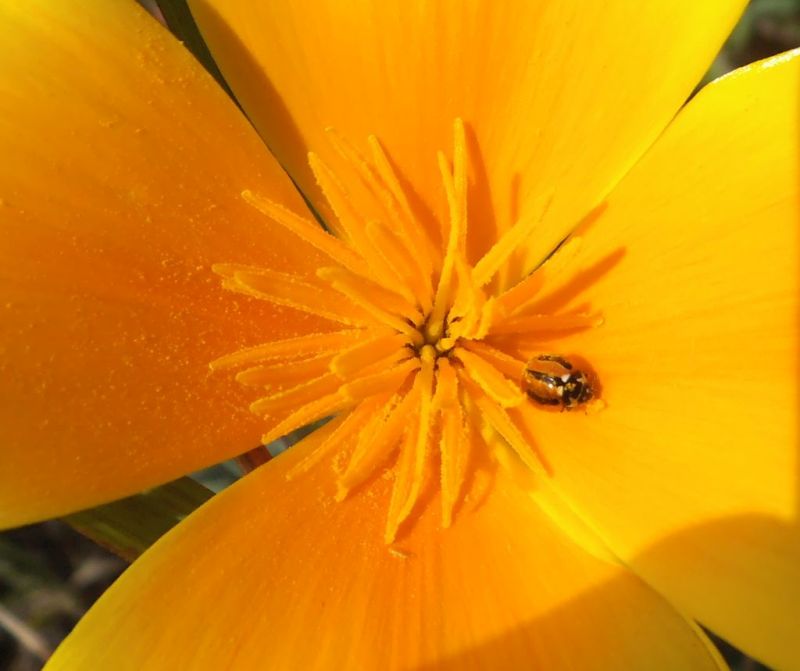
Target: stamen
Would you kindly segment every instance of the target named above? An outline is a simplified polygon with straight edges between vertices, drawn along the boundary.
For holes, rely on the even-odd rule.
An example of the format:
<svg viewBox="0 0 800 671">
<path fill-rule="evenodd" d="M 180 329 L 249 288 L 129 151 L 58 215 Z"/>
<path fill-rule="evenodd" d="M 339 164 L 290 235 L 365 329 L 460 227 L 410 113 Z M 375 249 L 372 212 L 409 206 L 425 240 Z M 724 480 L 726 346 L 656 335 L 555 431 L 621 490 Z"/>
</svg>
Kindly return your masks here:
<svg viewBox="0 0 800 671">
<path fill-rule="evenodd" d="M 480 356 L 458 346 L 453 352 L 454 356 L 462 362 L 465 371 L 480 388 L 493 400 L 503 407 L 511 407 L 519 405 L 525 400 L 525 394 L 520 390 L 519 382 L 508 379 L 493 366 Z"/>
<path fill-rule="evenodd" d="M 400 387 L 409 374 L 419 369 L 421 364 L 418 358 L 414 357 L 408 359 L 389 369 L 351 381 L 340 388 L 340 392 L 344 398 L 357 401 L 377 393 L 390 389 L 394 390 Z"/>
<path fill-rule="evenodd" d="M 309 164 L 319 186 L 340 224 L 340 232 L 352 245 L 355 249 L 368 263 L 373 256 L 374 252 L 365 234 L 363 220 L 355 210 L 348 194 L 331 169 L 315 153 L 311 152 L 308 155 Z M 369 265 L 374 272 L 374 264 Z"/>
<path fill-rule="evenodd" d="M 409 228 L 420 234 L 420 228 L 417 222 L 412 220 L 410 226 L 404 224 L 403 219 L 390 189 L 383 181 L 376 169 L 367 162 L 356 149 L 332 128 L 327 128 L 327 132 L 334 148 L 347 164 L 353 168 L 361 184 L 379 205 L 387 219 L 387 223 L 393 226 L 398 237 L 391 234 L 382 236 L 374 230 L 370 234 L 369 223 L 366 228 L 367 239 L 381 256 L 389 261 L 389 268 L 373 255 L 367 257 L 374 278 L 385 287 L 402 292 L 405 297 L 413 302 L 418 300 L 426 312 L 430 309 L 431 294 L 430 283 L 431 265 L 420 259 L 419 249 L 415 248 L 414 239 L 407 234 Z M 420 278 L 424 278 L 422 290 L 417 289 L 416 293 L 409 291 L 409 285 L 419 285 Z M 398 283 L 389 270 L 407 281 Z M 377 222 L 372 222 L 372 226 L 382 228 Z M 387 161 L 383 155 L 380 161 Z M 428 284 L 427 292 L 423 289 Z"/>
<path fill-rule="evenodd" d="M 415 307 L 396 294 L 382 287 L 359 278 L 343 268 L 322 268 L 317 271 L 317 275 L 322 279 L 329 282 L 331 286 L 369 314 L 373 321 L 379 322 L 407 335 L 411 335 L 417 331 L 416 327 L 398 315 L 404 315 L 409 319 L 421 322 L 422 316 Z"/>
<path fill-rule="evenodd" d="M 441 419 L 440 456 L 440 468 L 442 515 L 442 526 L 447 529 L 452 521 L 452 515 L 466 476 L 469 459 L 469 446 L 471 438 L 468 425 L 465 425 L 463 409 L 458 399 L 458 388 L 456 374 L 448 359 L 441 359 L 438 364 L 437 383 L 431 410 L 438 413 Z"/>
<path fill-rule="evenodd" d="M 408 286 L 413 297 L 425 313 L 429 312 L 432 306 L 432 289 L 430 276 L 426 275 L 417 268 L 415 258 L 395 235 L 385 227 L 375 222 L 370 222 L 367 226 L 366 232 L 370 240 L 389 266 L 402 282 L 404 286 Z"/>
<path fill-rule="evenodd" d="M 294 275 L 283 273 L 262 268 L 254 268 L 233 264 L 215 264 L 211 269 L 216 273 L 226 278 L 222 285 L 227 289 L 277 304 L 289 307 L 345 324 L 360 326 L 376 322 L 369 312 L 345 299 L 327 292 L 325 286 L 313 285 L 299 279 Z"/>
<path fill-rule="evenodd" d="M 412 391 L 419 399 L 419 409 L 416 421 L 413 425 L 414 431 L 409 431 L 409 437 L 404 443 L 397 476 L 389 506 L 385 536 L 385 543 L 393 543 L 400 525 L 409 516 L 418 500 L 425 478 L 425 473 L 428 462 L 428 451 L 431 411 L 433 376 L 433 362 L 423 361 L 422 369 L 416 377 Z"/>
<path fill-rule="evenodd" d="M 459 245 L 463 252 L 466 245 L 467 219 L 467 172 L 468 160 L 465 128 L 462 119 L 456 118 L 454 122 L 453 172 L 454 184 L 454 190 L 459 216 L 463 223 L 461 227 Z"/>
<path fill-rule="evenodd" d="M 520 458 L 534 473 L 545 476 L 552 475 L 551 468 L 537 447 L 528 443 L 519 429 L 514 423 L 505 410 L 495 403 L 479 389 L 461 376 L 476 406 L 481 412 L 483 417 L 488 423 L 508 444 Z"/>
<path fill-rule="evenodd" d="M 365 425 L 378 409 L 389 399 L 385 396 L 376 396 L 362 402 L 351 411 L 321 445 L 286 473 L 286 478 L 290 480 L 307 471 L 330 454 L 342 448 L 345 441 Z"/>
<path fill-rule="evenodd" d="M 492 247 L 475 265 L 473 271 L 473 277 L 478 286 L 486 286 L 494 276 L 506 262 L 513 253 L 530 238 L 536 227 L 544 218 L 552 201 L 553 193 L 549 193 L 539 206 L 535 206 L 533 212 L 525 218 L 521 219 L 505 232 L 502 236 Z"/>
<path fill-rule="evenodd" d="M 336 151 L 349 165 L 353 167 L 361 183 L 382 206 L 391 202 L 391 195 L 386 186 L 381 182 L 380 177 L 373 168 L 350 142 L 339 134 L 335 128 L 329 127 L 325 129 L 331 143 Z"/>
<path fill-rule="evenodd" d="M 343 347 L 350 345 L 356 340 L 372 334 L 368 330 L 362 329 L 348 330 L 302 336 L 275 341 L 237 351 L 219 358 L 211 362 L 208 366 L 214 371 L 223 370 L 268 360 L 277 359 L 289 360 L 307 356 L 339 351 Z"/>
<path fill-rule="evenodd" d="M 417 426 L 419 422 L 418 416 L 412 416 L 410 424 L 406 429 L 401 441 L 400 454 L 394 468 L 395 478 L 392 489 L 383 541 L 388 545 L 394 542 L 400 525 L 402 521 L 399 516 L 400 509 L 408 499 L 410 494 L 415 467 L 416 456 L 415 451 L 417 446 L 416 439 L 418 431 Z M 414 397 L 418 404 L 418 393 Z"/>
<path fill-rule="evenodd" d="M 349 378 L 359 371 L 373 364 L 380 359 L 402 351 L 407 339 L 404 335 L 390 333 L 367 341 L 359 343 L 337 355 L 330 363 L 330 370 L 343 378 Z"/>
<path fill-rule="evenodd" d="M 581 237 L 573 236 L 563 244 L 545 261 L 543 265 L 516 285 L 498 297 L 497 302 L 502 314 L 510 316 L 526 311 L 540 296 L 542 289 L 550 284 L 567 269 L 570 263 L 575 257 L 581 245 Z"/>
<path fill-rule="evenodd" d="M 336 262 L 356 273 L 363 276 L 369 276 L 369 267 L 363 259 L 338 238 L 326 232 L 316 223 L 303 217 L 280 205 L 249 190 L 244 190 L 241 194 L 243 199 L 260 212 L 313 246 Z"/>
<path fill-rule="evenodd" d="M 462 347 L 478 355 L 509 379 L 514 380 L 520 380 L 526 368 L 526 362 L 515 358 L 496 348 L 491 346 L 484 342 L 474 341 L 467 341 L 463 343 Z"/>
<path fill-rule="evenodd" d="M 472 329 L 468 334 L 469 338 L 477 341 L 481 340 L 487 336 L 493 323 L 497 320 L 496 305 L 493 300 L 487 300 L 483 305 L 479 313 L 480 318 Z"/>
<path fill-rule="evenodd" d="M 348 408 L 355 404 L 353 400 L 345 397 L 338 393 L 334 393 L 314 400 L 299 408 L 281 421 L 268 432 L 262 436 L 262 444 L 268 444 L 298 429 Z"/>
<path fill-rule="evenodd" d="M 435 412 L 446 412 L 458 402 L 458 381 L 455 370 L 449 360 L 443 357 L 437 361 L 436 388 L 432 403 L 432 410 Z"/>
<path fill-rule="evenodd" d="M 498 317 L 502 319 L 514 314 L 537 295 L 544 283 L 545 279 L 545 273 L 540 270 L 528 276 L 514 286 L 503 293 L 494 300 Z"/>
<path fill-rule="evenodd" d="M 322 445 L 344 420 L 346 416 L 339 416 L 326 423 L 322 426 L 304 436 L 293 445 L 293 449 L 302 449 L 309 446 L 311 452 L 319 446 Z"/>
<path fill-rule="evenodd" d="M 461 338 L 484 337 L 477 332 L 481 330 L 481 325 L 485 319 L 483 314 L 487 305 L 487 298 L 482 289 L 474 282 L 471 274 L 463 258 L 457 258 L 455 265 L 458 281 L 458 288 L 454 302 L 448 318 L 449 326 L 448 330 L 450 337 Z"/>
<path fill-rule="evenodd" d="M 411 240 L 402 236 L 405 228 L 399 220 L 401 216 L 391 191 L 382 180 L 380 175 L 352 145 L 333 128 L 328 128 L 327 131 L 332 144 L 337 153 L 355 170 L 360 182 L 379 205 L 388 222 L 394 224 L 401 236 L 400 245 L 408 257 L 412 260 L 411 267 L 416 267 L 420 274 L 426 275 L 426 268 L 424 265 L 419 265 L 413 254 L 414 246 Z M 418 229 L 418 225 L 414 221 L 413 228 Z M 370 235 L 370 240 L 374 245 L 374 241 Z M 430 276 L 429 268 L 426 276 Z M 379 265 L 376 270 L 381 270 Z"/>
<path fill-rule="evenodd" d="M 319 377 L 326 372 L 334 354 L 326 353 L 312 358 L 289 362 L 281 361 L 267 365 L 251 367 L 239 372 L 235 377 L 236 381 L 245 385 L 259 387 L 265 387 L 279 385 L 283 386 L 301 381 Z"/>
<path fill-rule="evenodd" d="M 433 308 L 427 324 L 427 331 L 431 339 L 439 339 L 444 329 L 444 317 L 453 302 L 455 285 L 455 267 L 458 259 L 463 258 L 466 238 L 466 142 L 463 124 L 457 119 L 454 130 L 454 165 L 452 174 L 443 153 L 438 152 L 439 166 L 447 198 L 450 216 L 450 222 L 446 249 Z"/>
<path fill-rule="evenodd" d="M 334 392 L 339 388 L 341 381 L 339 377 L 332 373 L 328 373 L 318 378 L 308 381 L 285 390 L 259 399 L 250 405 L 250 411 L 259 416 L 266 417 L 272 415 L 277 412 L 292 407 L 302 406 Z"/>
<path fill-rule="evenodd" d="M 427 277 L 431 276 L 435 267 L 440 261 L 439 253 L 423 226 L 419 224 L 406 196 L 402 185 L 379 141 L 375 136 L 371 135 L 368 140 L 376 170 L 391 193 L 400 210 L 400 215 L 397 219 L 399 238 L 412 242 L 408 250 L 416 255 L 422 265 L 422 274 Z"/>
<path fill-rule="evenodd" d="M 466 477 L 470 454 L 469 449 L 471 442 L 470 428 L 464 421 L 463 409 L 459 403 L 455 403 L 449 412 L 441 414 L 442 424 L 440 443 L 440 467 L 442 518 L 442 528 L 449 528 L 452 522 L 453 511 L 458 500 Z"/>
<path fill-rule="evenodd" d="M 341 476 L 338 483 L 337 500 L 342 500 L 357 486 L 366 480 L 375 470 L 395 450 L 416 399 L 411 393 L 407 393 L 398 401 L 396 397 L 384 406 L 382 413 L 376 416 L 374 425 L 365 430 L 361 435 L 345 471 Z"/>
</svg>

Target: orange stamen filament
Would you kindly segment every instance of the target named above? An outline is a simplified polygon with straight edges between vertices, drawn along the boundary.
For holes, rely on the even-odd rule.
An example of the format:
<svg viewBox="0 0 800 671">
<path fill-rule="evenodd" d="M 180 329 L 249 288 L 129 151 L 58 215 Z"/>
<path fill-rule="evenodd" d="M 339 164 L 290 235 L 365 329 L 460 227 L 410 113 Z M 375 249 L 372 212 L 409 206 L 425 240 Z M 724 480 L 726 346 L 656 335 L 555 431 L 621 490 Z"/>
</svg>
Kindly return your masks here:
<svg viewBox="0 0 800 671">
<path fill-rule="evenodd" d="M 519 383 L 506 377 L 490 363 L 480 356 L 471 352 L 465 348 L 457 347 L 452 354 L 463 364 L 464 370 L 470 377 L 482 390 L 488 396 L 502 407 L 511 407 L 521 404 L 525 398 L 520 388 Z"/>
<path fill-rule="evenodd" d="M 272 429 L 262 436 L 262 443 L 268 444 L 298 429 L 336 413 L 352 407 L 355 403 L 350 399 L 344 398 L 340 393 L 333 393 L 315 399 L 306 403 L 277 423 Z"/>
<path fill-rule="evenodd" d="M 235 377 L 236 381 L 245 385 L 259 387 L 266 387 L 278 385 L 284 386 L 288 384 L 296 383 L 325 374 L 333 356 L 330 352 L 310 358 L 293 361 L 283 361 L 248 368 L 237 373 Z"/>
<path fill-rule="evenodd" d="M 415 268 L 414 276 L 426 276 L 429 280 L 431 271 L 429 264 L 418 261 L 418 252 L 415 256 L 414 237 L 405 225 L 393 193 L 399 189 L 390 190 L 379 174 L 378 168 L 373 166 L 351 145 L 332 128 L 328 128 L 327 132 L 334 148 L 342 159 L 353 168 L 361 184 L 372 196 L 379 205 L 381 211 L 390 227 L 399 232 L 398 243 L 404 249 L 397 254 L 411 260 L 410 266 Z M 381 248 L 383 244 L 394 244 L 393 241 L 377 239 L 370 235 L 367 229 L 369 240 L 381 255 L 385 257 L 388 250 Z M 368 259 L 373 271 L 383 275 L 383 269 L 375 259 Z M 412 220 L 412 231 L 418 232 L 419 228 Z M 396 286 L 391 284 L 386 286 Z"/>
<path fill-rule="evenodd" d="M 414 382 L 413 392 L 419 396 L 419 408 L 416 419 L 407 435 L 397 475 L 397 485 L 394 489 L 389 507 L 385 539 L 386 544 L 393 542 L 401 523 L 409 516 L 418 500 L 425 478 L 425 471 L 428 464 L 428 447 L 430 427 L 433 377 L 433 357 L 429 354 L 422 359 L 422 367 Z"/>
<path fill-rule="evenodd" d="M 388 389 L 399 387 L 408 376 L 420 368 L 420 361 L 415 358 L 410 358 L 386 370 L 359 378 L 340 386 L 340 394 L 345 398 L 353 400 L 359 400 Z"/>
<path fill-rule="evenodd" d="M 296 337 L 247 348 L 219 358 L 209 364 L 212 370 L 223 370 L 276 359 L 286 361 L 305 356 L 311 356 L 338 351 L 370 333 L 366 330 L 347 330 Z"/>
<path fill-rule="evenodd" d="M 341 444 L 365 425 L 378 409 L 385 404 L 386 398 L 379 396 L 375 396 L 362 402 L 352 410 L 318 448 L 288 471 L 286 475 L 287 479 L 292 479 L 298 475 L 306 472 L 330 454 L 341 449 Z"/>
<path fill-rule="evenodd" d="M 452 515 L 465 479 L 469 456 L 468 452 L 469 442 L 468 428 L 464 422 L 464 411 L 458 399 L 458 385 L 455 371 L 446 358 L 440 362 L 432 410 L 438 413 L 441 426 L 440 447 L 440 470 L 442 509 L 442 526 L 447 529 L 452 521 Z"/>
<path fill-rule="evenodd" d="M 343 379 L 347 379 L 360 370 L 365 369 L 379 360 L 392 354 L 403 353 L 403 349 L 406 339 L 403 335 L 394 333 L 387 334 L 352 346 L 334 357 L 330 362 L 330 370 L 338 375 Z"/>
<path fill-rule="evenodd" d="M 377 222 L 368 222 L 366 231 L 370 240 L 386 262 L 398 277 L 404 280 L 403 286 L 408 286 L 411 294 L 424 313 L 428 313 L 432 306 L 432 292 L 430 276 L 419 272 L 415 265 L 414 256 L 396 235 Z"/>
<path fill-rule="evenodd" d="M 448 203 L 450 222 L 444 259 L 433 307 L 427 325 L 427 332 L 430 339 L 438 340 L 444 329 L 444 317 L 454 299 L 455 277 L 457 259 L 463 257 L 466 237 L 466 141 L 463 123 L 457 120 L 455 124 L 454 141 L 454 166 L 452 175 L 442 152 L 438 153 L 438 161 Z"/>
<path fill-rule="evenodd" d="M 368 312 L 349 301 L 334 301 L 335 294 L 326 287 L 312 284 L 294 275 L 261 268 L 253 268 L 232 264 L 215 264 L 211 269 L 225 278 L 222 285 L 227 289 L 277 304 L 285 306 L 353 326 L 360 326 L 375 322 Z"/>
<path fill-rule="evenodd" d="M 409 241 L 409 250 L 418 258 L 421 265 L 422 275 L 430 277 L 435 267 L 439 264 L 440 257 L 427 232 L 417 221 L 399 178 L 394 170 L 379 141 L 375 136 L 369 136 L 368 142 L 377 172 L 392 195 L 400 213 L 396 221 L 398 225 L 398 232 L 401 238 Z"/>
<path fill-rule="evenodd" d="M 244 190 L 241 194 L 243 199 L 257 210 L 330 257 L 332 260 L 353 271 L 366 276 L 369 272 L 368 268 L 362 258 L 339 239 L 327 233 L 316 223 L 298 215 L 279 204 L 273 202 L 248 190 Z"/>
<path fill-rule="evenodd" d="M 339 477 L 337 498 L 342 501 L 351 490 L 369 478 L 375 470 L 396 448 L 403 431 L 408 415 L 413 409 L 414 396 L 406 393 L 398 403 L 396 398 L 385 405 L 381 413 L 375 415 L 374 424 L 366 429 L 361 435 L 344 473 Z"/>
<path fill-rule="evenodd" d="M 552 285 L 554 279 L 559 277 L 574 258 L 581 245 L 581 237 L 573 236 L 562 245 L 543 263 L 541 267 L 518 283 L 507 290 L 496 299 L 497 311 L 504 316 L 511 316 L 525 311 L 526 308 L 540 296 L 540 290 L 546 285 Z"/>
<path fill-rule="evenodd" d="M 481 412 L 483 418 L 490 427 L 500 435 L 513 450 L 526 466 L 536 473 L 542 475 L 551 475 L 551 470 L 547 462 L 537 448 L 527 441 L 519 428 L 505 410 L 497 404 L 462 375 L 463 380 L 476 406 Z"/>
<path fill-rule="evenodd" d="M 520 248 L 531 235 L 537 225 L 541 223 L 549 208 L 552 198 L 551 193 L 530 215 L 520 220 L 510 228 L 476 264 L 473 270 L 473 278 L 478 286 L 484 286 L 489 282 L 516 250 Z"/>
<path fill-rule="evenodd" d="M 400 296 L 378 285 L 364 281 L 343 268 L 332 267 L 318 269 L 317 275 L 335 289 L 364 310 L 375 320 L 399 332 L 409 335 L 416 332 L 415 323 L 422 321 L 422 316 L 415 307 Z"/>
</svg>

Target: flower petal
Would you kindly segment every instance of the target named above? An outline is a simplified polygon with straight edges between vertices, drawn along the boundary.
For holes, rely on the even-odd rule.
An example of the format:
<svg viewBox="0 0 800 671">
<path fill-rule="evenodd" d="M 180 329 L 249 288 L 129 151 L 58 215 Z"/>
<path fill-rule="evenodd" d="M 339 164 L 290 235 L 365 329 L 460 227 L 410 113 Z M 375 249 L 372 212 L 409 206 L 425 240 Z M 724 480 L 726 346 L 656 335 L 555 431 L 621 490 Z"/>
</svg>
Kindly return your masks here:
<svg viewBox="0 0 800 671">
<path fill-rule="evenodd" d="M 540 256 L 548 251 L 599 201 L 651 143 L 691 92 L 727 35 L 745 3 L 738 0 L 685 0 L 631 5 L 627 0 L 597 3 L 461 0 L 442 2 L 308 0 L 253 3 L 248 0 L 190 0 L 193 13 L 224 74 L 267 143 L 313 201 L 325 210 L 305 156 L 309 148 L 334 163 L 332 144 L 324 129 L 332 126 L 368 155 L 366 137 L 374 132 L 427 208 L 443 216 L 445 206 L 435 150 L 450 149 L 453 119 L 463 118 L 471 132 L 471 219 L 472 257 L 480 256 L 496 239 L 496 233 L 535 209 L 540 199 L 552 200 L 545 220 L 534 233 L 530 254 Z"/>
<path fill-rule="evenodd" d="M 224 291 L 210 267 L 214 262 L 258 263 L 311 276 L 320 257 L 247 204 L 240 195 L 243 188 L 255 188 L 295 208 L 303 207 L 295 190 L 242 116 L 181 45 L 133 3 L 98 0 L 35 1 L 31 3 L 0 2 L 0 290 L 0 526 L 24 523 L 129 494 L 258 445 L 264 427 L 247 412 L 248 396 L 227 374 L 209 372 L 209 362 L 236 349 L 286 335 L 331 328 L 329 323 Z"/>
<path fill-rule="evenodd" d="M 304 446 L 296 447 L 249 475 L 189 518 L 138 560 L 77 627 L 46 668 L 51 671 L 81 668 L 150 669 L 337 669 L 581 669 L 716 670 L 723 666 L 704 638 L 656 594 L 624 568 L 589 555 L 554 528 L 529 495 L 503 471 L 480 471 L 474 480 L 470 499 L 446 532 L 440 529 L 438 502 L 432 500 L 413 528 L 391 547 L 382 542 L 391 483 L 379 476 L 342 503 L 333 503 L 334 486 L 330 461 L 289 482 L 284 475 L 326 436 L 324 428 Z"/>
<path fill-rule="evenodd" d="M 563 342 L 563 354 L 583 357 L 596 370 L 607 407 L 596 414 L 527 412 L 532 434 L 552 465 L 558 485 L 606 539 L 613 550 L 691 616 L 775 668 L 800 668 L 796 634 L 800 627 L 800 527 L 798 523 L 798 416 L 800 240 L 800 51 L 745 68 L 713 84 L 695 98 L 612 195 L 600 220 L 587 230 L 575 266 L 586 271 L 582 282 L 543 303 L 568 307 L 589 304 L 604 315 L 604 325 Z"/>
</svg>

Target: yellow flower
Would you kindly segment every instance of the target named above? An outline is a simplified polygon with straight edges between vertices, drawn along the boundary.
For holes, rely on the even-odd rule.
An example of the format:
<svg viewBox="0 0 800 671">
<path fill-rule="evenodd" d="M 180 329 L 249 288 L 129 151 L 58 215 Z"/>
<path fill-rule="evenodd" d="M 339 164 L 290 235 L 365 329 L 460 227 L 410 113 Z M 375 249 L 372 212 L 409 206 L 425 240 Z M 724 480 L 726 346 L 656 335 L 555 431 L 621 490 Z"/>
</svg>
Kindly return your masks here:
<svg viewBox="0 0 800 671">
<path fill-rule="evenodd" d="M 717 669 L 724 665 L 694 620 L 779 669 L 800 669 L 800 535 L 797 524 L 799 68 L 796 52 L 752 66 L 710 85 L 671 121 L 735 20 L 743 2 L 570 3 L 566 2 L 195 0 L 191 7 L 228 81 L 259 135 L 176 41 L 131 3 L 102 0 L 0 2 L 0 308 L 0 525 L 22 524 L 121 497 L 226 458 L 320 418 L 335 415 L 322 429 L 209 502 L 140 558 L 76 628 L 48 669 Z M 282 165 L 334 235 L 317 227 Z"/>
</svg>

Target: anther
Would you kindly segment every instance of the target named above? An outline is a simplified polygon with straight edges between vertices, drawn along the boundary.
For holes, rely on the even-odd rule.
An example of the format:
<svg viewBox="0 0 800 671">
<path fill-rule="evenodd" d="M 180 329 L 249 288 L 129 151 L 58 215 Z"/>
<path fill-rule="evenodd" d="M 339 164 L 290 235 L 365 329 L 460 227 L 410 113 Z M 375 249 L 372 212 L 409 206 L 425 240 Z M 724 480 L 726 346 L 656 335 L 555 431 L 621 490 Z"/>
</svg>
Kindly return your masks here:
<svg viewBox="0 0 800 671">
<path fill-rule="evenodd" d="M 419 356 L 421 360 L 424 364 L 430 364 L 434 363 L 437 357 L 437 353 L 435 348 L 431 344 L 427 344 L 422 346 L 420 350 Z"/>
<path fill-rule="evenodd" d="M 455 347 L 456 339 L 451 337 L 444 337 L 439 340 L 436 344 L 436 348 L 439 352 L 443 354 L 448 352 Z"/>
</svg>

